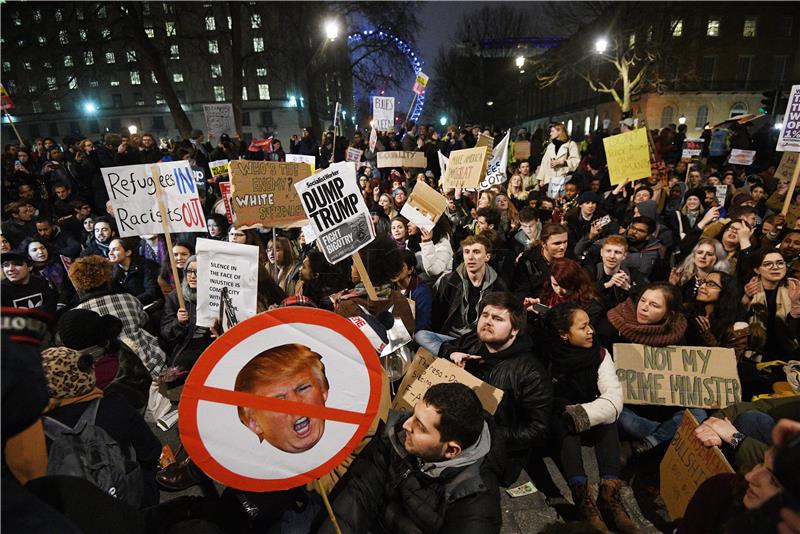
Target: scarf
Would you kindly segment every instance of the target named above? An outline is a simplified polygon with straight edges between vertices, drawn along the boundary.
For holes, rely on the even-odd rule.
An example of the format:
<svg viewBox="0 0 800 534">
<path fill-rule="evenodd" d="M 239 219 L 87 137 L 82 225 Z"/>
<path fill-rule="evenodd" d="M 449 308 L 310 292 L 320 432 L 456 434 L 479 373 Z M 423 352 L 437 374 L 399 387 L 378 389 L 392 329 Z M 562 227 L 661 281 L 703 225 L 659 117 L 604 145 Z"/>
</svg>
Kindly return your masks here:
<svg viewBox="0 0 800 534">
<path fill-rule="evenodd" d="M 50 412 L 60 407 L 68 405 L 91 401 L 92 400 L 103 397 L 103 393 L 100 389 L 95 387 L 94 389 L 85 394 L 73 397 L 57 399 L 51 398 L 47 406 L 44 410 L 44 414 Z"/>
<path fill-rule="evenodd" d="M 671 324 L 662 323 L 649 325 L 639 324 L 636 315 L 636 303 L 628 299 L 608 312 L 608 320 L 619 332 L 621 336 L 631 343 L 643 344 L 650 346 L 661 347 L 673 344 L 679 341 L 683 336 L 687 327 L 686 317 L 679 314 Z"/>
<path fill-rule="evenodd" d="M 750 340 L 753 348 L 761 348 L 765 346 L 767 342 L 767 327 L 769 320 L 768 315 L 769 311 L 766 298 L 766 292 L 762 289 L 754 295 L 749 305 L 750 319 L 749 321 L 751 334 Z M 775 317 L 776 321 L 784 321 L 791 310 L 791 301 L 789 297 L 787 285 L 782 284 L 777 287 L 776 294 L 776 310 Z M 798 343 L 790 339 L 787 341 L 796 347 Z"/>
<path fill-rule="evenodd" d="M 599 367 L 605 356 L 605 350 L 595 341 L 592 347 L 588 348 L 575 347 L 554 336 L 554 338 L 549 345 L 550 368 L 554 389 L 554 398 L 565 400 L 567 404 L 586 403 L 595 400 L 599 395 L 599 390 L 597 384 Z"/>
</svg>

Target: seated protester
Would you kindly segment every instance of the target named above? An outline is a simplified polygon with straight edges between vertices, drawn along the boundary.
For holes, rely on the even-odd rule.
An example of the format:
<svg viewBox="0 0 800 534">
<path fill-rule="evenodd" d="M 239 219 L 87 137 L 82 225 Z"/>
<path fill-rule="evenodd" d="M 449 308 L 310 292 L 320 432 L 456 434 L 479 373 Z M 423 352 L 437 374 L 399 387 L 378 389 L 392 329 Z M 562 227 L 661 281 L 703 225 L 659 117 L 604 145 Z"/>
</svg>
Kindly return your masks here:
<svg viewBox="0 0 800 534">
<path fill-rule="evenodd" d="M 542 224 L 539 219 L 539 215 L 537 210 L 528 206 L 524 206 L 519 212 L 520 229 L 514 233 L 513 244 L 516 255 L 521 254 L 530 248 L 534 243 L 539 241 L 542 230 Z"/>
<path fill-rule="evenodd" d="M 705 214 L 702 220 L 698 223 L 697 228 L 703 230 L 702 235 L 697 232 L 689 233 L 680 245 L 681 251 L 687 251 L 692 249 L 700 237 L 708 237 L 717 238 L 722 245 L 732 269 L 738 276 L 746 276 L 747 262 L 750 255 L 754 253 L 755 249 L 752 245 L 751 238 L 753 231 L 752 227 L 746 222 L 739 220 L 730 220 L 720 221 L 719 209 L 713 206 Z M 708 226 L 714 224 L 718 231 L 704 231 Z M 739 267 L 740 259 L 742 265 Z"/>
<path fill-rule="evenodd" d="M 421 252 L 421 245 L 422 235 L 419 228 L 414 223 L 407 221 L 406 225 L 407 231 L 406 248 L 411 251 L 417 254 Z"/>
<path fill-rule="evenodd" d="M 333 305 L 330 296 L 335 293 L 344 289 L 348 285 L 335 267 L 328 263 L 322 252 L 312 248 L 303 260 L 299 275 L 299 280 L 295 286 L 295 294 L 307 297 L 318 307 L 332 311 Z"/>
<path fill-rule="evenodd" d="M 539 242 L 527 250 L 517 261 L 512 282 L 513 291 L 519 300 L 528 297 L 537 297 L 541 292 L 549 280 L 549 265 L 555 259 L 565 257 L 568 247 L 568 231 L 566 227 L 560 224 L 552 223 L 543 224 Z"/>
<path fill-rule="evenodd" d="M 512 249 L 507 248 L 506 242 L 499 237 L 499 233 L 491 228 L 483 230 L 480 234 L 487 238 L 492 244 L 492 255 L 489 264 L 495 271 L 498 275 L 498 278 L 509 288 L 514 274 L 516 255 Z"/>
<path fill-rule="evenodd" d="M 631 269 L 635 269 L 645 276 L 651 279 L 658 279 L 660 274 L 664 269 L 663 260 L 665 252 L 664 246 L 654 235 L 658 224 L 651 218 L 640 216 L 633 218 L 627 229 L 626 235 L 629 247 L 623 266 Z"/>
<path fill-rule="evenodd" d="M 194 248 L 189 242 L 182 241 L 175 241 L 173 245 L 173 254 L 179 278 L 178 283 L 182 282 L 187 259 L 194 255 Z M 160 270 L 158 278 L 158 283 L 162 293 L 165 297 L 174 291 L 176 282 L 174 280 L 170 261 L 168 255 L 160 263 Z"/>
<path fill-rule="evenodd" d="M 390 221 L 390 234 L 397 248 L 403 250 L 407 249 L 408 233 L 407 220 L 402 216 L 399 215 Z"/>
<path fill-rule="evenodd" d="M 42 242 L 36 239 L 31 240 L 26 240 L 23 244 L 27 253 L 29 258 L 33 261 L 34 273 L 41 276 L 49 281 L 51 287 L 55 289 L 59 295 L 57 308 L 60 309 L 68 305 L 76 295 L 74 288 L 69 280 L 64 266 L 58 256 L 52 253 L 50 249 Z"/>
<path fill-rule="evenodd" d="M 141 235 L 141 240 L 139 246 L 139 256 L 143 258 L 151 260 L 161 264 L 169 258 L 165 237 L 161 234 L 149 234 L 147 235 Z"/>
<path fill-rule="evenodd" d="M 0 283 L 1 288 L 0 295 L 3 307 L 22 308 L 38 308 L 54 317 L 56 316 L 59 295 L 48 279 L 34 273 L 33 260 L 26 254 L 15 252 L 3 252 L 0 257 L 4 277 Z"/>
<path fill-rule="evenodd" d="M 553 261 L 550 267 L 550 284 L 547 284 L 538 298 L 526 298 L 524 303 L 528 310 L 537 313 L 536 309 L 531 306 L 535 304 L 543 304 L 550 308 L 564 302 L 573 302 L 586 311 L 592 321 L 597 322 L 604 313 L 602 298 L 589 277 L 576 261 L 566 258 L 561 258 Z"/>
<path fill-rule="evenodd" d="M 430 232 L 419 227 L 421 239 L 419 244 L 420 250 L 417 257 L 420 276 L 426 278 L 432 285 L 442 275 L 452 271 L 454 253 L 451 241 L 452 237 L 452 227 L 449 217 L 441 216 Z"/>
<path fill-rule="evenodd" d="M 52 187 L 52 213 L 56 220 L 71 216 L 73 213 L 73 209 L 70 203 L 76 200 L 80 200 L 73 193 L 69 184 L 62 182 L 56 182 Z"/>
<path fill-rule="evenodd" d="M 153 379 L 157 379 L 165 363 L 166 358 L 155 337 L 144 329 L 148 321 L 148 316 L 139 300 L 127 293 L 117 294 L 112 293 L 112 276 L 113 266 L 108 260 L 99 256 L 93 255 L 77 259 L 69 269 L 69 275 L 81 299 L 76 308 L 92 310 L 102 315 L 112 315 L 123 321 L 123 335 L 131 340 L 131 346 L 145 366 Z"/>
<path fill-rule="evenodd" d="M 278 236 L 276 242 L 270 239 L 267 245 L 266 252 L 268 260 L 267 268 L 269 273 L 282 290 L 288 295 L 295 294 L 295 285 L 301 265 L 301 262 L 297 259 L 295 250 L 288 238 L 282 236 Z"/>
<path fill-rule="evenodd" d="M 755 274 L 745 286 L 745 296 L 742 301 L 747 307 L 750 329 L 749 347 L 755 351 L 758 356 L 753 356 L 754 361 L 788 360 L 797 358 L 798 350 L 798 337 L 800 333 L 800 282 L 792 278 L 786 279 L 787 271 L 786 261 L 777 249 L 765 249 L 753 255 L 753 270 Z"/>
<path fill-rule="evenodd" d="M 108 394 L 115 393 L 125 398 L 134 409 L 141 411 L 147 406 L 150 385 L 152 381 L 150 375 L 139 358 L 119 337 L 122 333 L 122 322 L 116 317 L 109 315 L 102 316 L 91 310 L 73 309 L 64 313 L 57 323 L 57 334 L 61 345 L 91 356 L 94 362 L 97 387 Z"/>
<path fill-rule="evenodd" d="M 405 296 L 414 302 L 415 322 L 416 331 L 429 330 L 431 326 L 431 317 L 433 302 L 433 298 L 431 290 L 427 283 L 416 274 L 417 262 L 415 254 L 408 250 L 399 250 L 389 253 L 400 257 L 401 270 L 392 277 L 392 281 L 396 288 Z"/>
<path fill-rule="evenodd" d="M 705 447 L 721 447 L 724 452 L 738 473 L 745 474 L 757 465 L 764 461 L 764 454 L 772 444 L 772 432 L 778 419 L 787 419 L 800 422 L 800 396 L 759 399 L 755 401 L 736 403 L 716 412 L 695 429 L 695 434 Z"/>
<path fill-rule="evenodd" d="M 53 251 L 57 254 L 73 259 L 80 255 L 82 248 L 80 243 L 73 237 L 52 222 L 51 218 L 45 217 L 38 217 L 36 221 L 37 238 L 48 247 L 49 250 Z"/>
<path fill-rule="evenodd" d="M 470 332 L 441 345 L 438 355 L 451 360 L 485 382 L 506 392 L 494 415 L 498 435 L 502 437 L 509 456 L 502 482 L 507 485 L 514 482 L 532 454 L 538 454 L 544 447 L 549 436 L 552 399 L 552 388 L 548 373 L 540 362 L 533 354 L 533 344 L 531 338 L 523 332 L 526 322 L 525 311 L 519 302 L 510 292 L 491 292 L 481 300 L 478 323 Z M 531 451 L 538 448 L 539 452 Z"/>
<path fill-rule="evenodd" d="M 710 273 L 716 271 L 733 274 L 731 267 L 727 259 L 727 255 L 720 242 L 712 238 L 701 238 L 694 247 L 689 255 L 685 258 L 680 266 L 672 269 L 669 278 L 670 283 L 680 288 L 683 300 L 687 302 L 695 298 L 702 282 Z"/>
<path fill-rule="evenodd" d="M 496 272 L 488 264 L 492 254 L 492 244 L 485 236 L 468 236 L 460 243 L 464 261 L 452 272 L 440 277 L 434 288 L 432 330 L 419 331 L 414 341 L 434 354 L 438 354 L 441 343 L 454 339 L 471 331 L 478 319 L 479 302 L 489 292 L 506 290 L 506 286 L 498 277 Z"/>
<path fill-rule="evenodd" d="M 560 466 L 568 483 L 575 503 L 584 519 L 601 532 L 609 531 L 606 524 L 612 525 L 616 531 L 634 533 L 638 530 L 625 510 L 620 492 L 624 484 L 620 477 L 620 444 L 616 422 L 623 408 L 623 389 L 617 377 L 614 360 L 595 337 L 590 318 L 578 302 L 565 302 L 555 306 L 547 315 L 546 320 L 550 339 L 543 351 L 549 363 L 554 389 L 554 445 L 560 457 Z M 582 444 L 593 446 L 600 474 L 599 497 L 596 502 L 590 491 L 582 457 Z"/>
<path fill-rule="evenodd" d="M 569 241 L 574 245 L 578 243 L 581 239 L 589 237 L 593 228 L 596 230 L 595 239 L 598 237 L 600 228 L 595 223 L 601 216 L 598 207 L 601 199 L 598 194 L 592 191 L 584 191 L 577 199 L 577 207 L 565 215 L 566 226 L 569 230 Z"/>
<path fill-rule="evenodd" d="M 743 291 L 737 280 L 731 275 L 721 271 L 713 271 L 704 277 L 694 298 L 684 300 L 688 325 L 686 333 L 686 342 L 690 345 L 730 348 L 734 349 L 738 360 L 742 357 L 747 347 L 749 331 L 741 306 Z"/>
<path fill-rule="evenodd" d="M 142 494 L 140 508 L 156 505 L 159 500 L 159 491 L 155 482 L 155 476 L 161 451 L 161 444 L 142 417 L 123 397 L 111 394 L 106 396 L 96 385 L 96 379 L 92 357 L 62 346 L 48 348 L 42 352 L 42 365 L 44 369 L 50 400 L 45 412 L 44 422 L 48 449 L 56 436 L 60 435 L 58 430 L 49 430 L 50 423 L 49 418 L 73 429 L 88 410 L 96 411 L 95 425 L 106 432 L 119 446 L 128 459 L 129 449 L 133 448 L 142 476 L 141 484 Z M 120 499 L 125 499 L 125 495 L 120 495 Z M 86 457 L 85 462 L 92 461 Z"/>
<path fill-rule="evenodd" d="M 170 366 L 178 368 L 182 371 L 189 371 L 202 353 L 213 341 L 210 330 L 204 327 L 197 326 L 197 256 L 191 256 L 187 260 L 183 269 L 184 275 L 181 285 L 182 292 L 186 308 L 179 308 L 177 293 L 173 291 L 166 299 L 165 308 L 161 320 L 160 329 L 161 337 L 166 343 L 169 353 L 168 361 Z"/>
<path fill-rule="evenodd" d="M 502 522 L 496 462 L 498 445 L 488 423 L 477 395 L 466 386 L 454 382 L 431 386 L 414 408 L 414 414 L 391 412 L 388 423 L 355 460 L 337 487 L 330 504 L 343 532 L 385 532 L 396 533 L 421 532 L 458 532 L 462 534 L 488 534 L 500 532 Z M 319 532 L 325 534 L 338 531 L 327 516 Z"/>
<path fill-rule="evenodd" d="M 663 246 L 666 251 L 671 251 L 675 244 L 674 237 L 669 227 L 659 222 L 658 205 L 655 200 L 649 200 L 636 204 L 634 208 L 634 218 L 639 217 L 646 217 L 651 219 L 656 222 L 656 229 L 651 233 Z"/>
<path fill-rule="evenodd" d="M 511 202 L 508 194 L 504 191 L 501 191 L 494 197 L 492 205 L 500 214 L 500 224 L 495 229 L 504 236 L 508 236 L 517 231 L 519 227 L 519 222 L 518 211 L 515 205 Z"/>
<path fill-rule="evenodd" d="M 163 297 L 158 284 L 158 264 L 150 260 L 144 259 L 138 256 L 138 248 L 140 239 L 135 237 L 115 238 L 110 243 L 108 255 L 109 262 L 113 265 L 112 282 L 117 291 L 129 293 L 138 299 L 143 306 L 162 301 Z"/>
<path fill-rule="evenodd" d="M 496 230 L 498 237 L 498 242 L 505 245 L 505 238 L 501 230 L 501 214 L 496 208 L 488 207 L 481 207 L 476 212 L 475 234 L 479 234 L 489 229 Z M 491 198 L 490 191 L 485 194 L 481 195 L 481 199 L 486 198 Z"/>
<path fill-rule="evenodd" d="M 116 225 L 113 218 L 109 216 L 101 216 L 95 220 L 93 230 L 94 236 L 83 251 L 81 257 L 96 255 L 104 258 L 108 257 L 109 246 L 111 242 L 117 235 Z"/>
<path fill-rule="evenodd" d="M 682 314 L 680 293 L 676 287 L 663 282 L 652 282 L 645 288 L 637 301 L 629 300 L 612 309 L 598 324 L 596 331 L 605 346 L 611 346 L 615 343 L 634 343 L 657 347 L 679 344 L 683 342 L 687 324 L 686 318 Z M 619 419 L 620 428 L 638 441 L 633 443 L 633 453 L 640 454 L 672 439 L 683 417 L 684 410 L 676 411 L 672 408 L 641 406 L 629 407 L 625 406 Z M 706 418 L 705 411 L 700 409 L 690 409 L 699 422 Z"/>
<path fill-rule="evenodd" d="M 683 240 L 686 234 L 695 230 L 705 211 L 702 201 L 704 197 L 704 192 L 700 189 L 689 189 L 683 196 L 683 203 L 679 210 L 669 212 L 667 216 L 667 225 L 671 230 L 677 241 Z"/>
<path fill-rule="evenodd" d="M 36 227 L 33 221 L 35 210 L 34 206 L 29 201 L 19 200 L 6 205 L 4 211 L 9 218 L 2 223 L 2 234 L 8 239 L 11 244 L 12 248 L 17 248 L 24 239 L 36 236 Z"/>
<path fill-rule="evenodd" d="M 91 242 L 94 237 L 94 225 L 95 219 L 93 216 L 89 215 L 79 224 L 80 228 L 79 241 L 80 241 L 82 250 Z M 64 228 L 62 225 L 62 231 Z"/>
<path fill-rule="evenodd" d="M 777 247 L 781 252 L 788 264 L 796 263 L 800 256 L 800 230 L 789 230 L 784 234 Z"/>
<path fill-rule="evenodd" d="M 632 297 L 635 299 L 648 282 L 646 278 L 634 268 L 624 267 L 623 263 L 627 255 L 628 243 L 624 237 L 619 235 L 611 235 L 603 241 L 600 252 L 601 261 L 596 264 L 594 273 L 594 283 L 602 298 L 604 310 L 608 311 Z"/>
</svg>

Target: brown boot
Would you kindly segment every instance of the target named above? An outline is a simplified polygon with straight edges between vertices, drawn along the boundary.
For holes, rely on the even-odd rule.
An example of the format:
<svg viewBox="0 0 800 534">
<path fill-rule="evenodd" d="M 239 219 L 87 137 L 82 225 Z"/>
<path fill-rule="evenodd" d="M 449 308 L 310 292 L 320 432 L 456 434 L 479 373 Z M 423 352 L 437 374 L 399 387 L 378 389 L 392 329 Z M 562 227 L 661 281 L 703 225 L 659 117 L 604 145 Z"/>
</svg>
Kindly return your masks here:
<svg viewBox="0 0 800 534">
<path fill-rule="evenodd" d="M 570 484 L 570 488 L 573 498 L 574 503 L 582 517 L 596 529 L 604 533 L 609 533 L 609 530 L 604 521 L 587 484 Z"/>
<path fill-rule="evenodd" d="M 599 488 L 599 496 L 597 500 L 597 506 L 602 514 L 603 518 L 620 532 L 627 534 L 634 534 L 640 531 L 633 522 L 627 512 L 624 506 L 621 498 L 620 491 L 624 483 L 620 480 L 601 480 Z"/>
</svg>

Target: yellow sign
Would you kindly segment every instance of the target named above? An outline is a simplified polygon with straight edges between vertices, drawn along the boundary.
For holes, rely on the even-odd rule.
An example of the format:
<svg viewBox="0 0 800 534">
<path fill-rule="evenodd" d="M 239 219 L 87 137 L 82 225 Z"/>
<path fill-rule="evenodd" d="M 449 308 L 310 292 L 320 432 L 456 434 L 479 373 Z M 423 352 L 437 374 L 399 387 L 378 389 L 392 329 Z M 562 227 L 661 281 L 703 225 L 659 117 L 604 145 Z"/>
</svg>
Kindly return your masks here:
<svg viewBox="0 0 800 534">
<path fill-rule="evenodd" d="M 629 132 L 603 138 L 611 184 L 616 185 L 626 180 L 633 181 L 651 176 L 651 169 L 646 128 L 640 128 Z"/>
<path fill-rule="evenodd" d="M 231 203 L 239 225 L 244 226 L 260 225 L 266 227 L 288 228 L 295 225 L 306 218 L 294 184 L 310 176 L 310 166 L 304 163 L 239 160 L 229 161 L 229 172 L 232 185 Z"/>
<path fill-rule="evenodd" d="M 448 189 L 457 188 L 477 188 L 485 174 L 488 156 L 486 147 L 475 147 L 475 148 L 452 151 L 449 160 L 443 179 L 444 187 Z"/>
</svg>

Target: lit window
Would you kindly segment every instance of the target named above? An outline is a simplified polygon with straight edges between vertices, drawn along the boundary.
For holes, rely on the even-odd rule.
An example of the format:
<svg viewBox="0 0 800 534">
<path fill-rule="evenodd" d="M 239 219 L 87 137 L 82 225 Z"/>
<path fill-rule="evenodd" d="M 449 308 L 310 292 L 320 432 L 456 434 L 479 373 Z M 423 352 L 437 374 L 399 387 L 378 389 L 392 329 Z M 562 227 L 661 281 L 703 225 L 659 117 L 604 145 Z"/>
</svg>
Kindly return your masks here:
<svg viewBox="0 0 800 534">
<path fill-rule="evenodd" d="M 183 75 L 180 73 L 173 73 L 173 82 L 176 83 L 181 83 L 185 80 L 183 80 Z"/>
<path fill-rule="evenodd" d="M 173 22 L 166 22 L 165 24 L 166 36 L 169 37 L 176 36 L 176 32 L 175 23 Z"/>
<path fill-rule="evenodd" d="M 15 25 L 19 26 L 23 25 L 22 24 L 19 13 L 15 12 L 12 16 L 12 18 L 14 21 Z"/>
<path fill-rule="evenodd" d="M 213 88 L 215 101 L 220 102 L 226 101 L 225 100 L 225 95 L 224 86 L 214 86 Z"/>
<path fill-rule="evenodd" d="M 97 17 L 100 19 L 104 19 L 107 17 L 106 10 L 105 6 L 102 5 L 98 8 L 97 13 Z"/>
<path fill-rule="evenodd" d="M 156 93 L 155 96 L 155 100 L 157 105 L 161 105 L 166 104 L 166 101 L 161 93 Z"/>
<path fill-rule="evenodd" d="M 44 46 L 47 44 L 47 40 L 46 37 L 40 35 L 39 37 L 38 35 L 38 42 L 40 46 Z"/>
<path fill-rule="evenodd" d="M 682 36 L 683 26 L 683 19 L 673 19 L 671 24 L 673 37 L 678 37 Z"/>
<path fill-rule="evenodd" d="M 755 18 L 749 18 L 745 19 L 743 29 L 743 37 L 756 37 L 757 21 Z"/>
<path fill-rule="evenodd" d="M 212 64 L 210 68 L 211 68 L 211 77 L 214 78 L 219 78 L 222 76 L 222 72 L 221 65 L 217 64 Z"/>
<path fill-rule="evenodd" d="M 720 24 L 720 20 L 715 18 L 711 18 L 713 19 L 708 19 L 707 24 L 707 36 L 715 37 L 719 37 Z"/>
<path fill-rule="evenodd" d="M 58 100 L 52 102 L 53 106 L 53 109 L 56 111 L 61 111 L 61 104 Z"/>
<path fill-rule="evenodd" d="M 46 80 L 47 82 L 48 90 L 52 91 L 56 90 L 57 86 L 57 82 L 56 77 L 47 77 Z"/>
<path fill-rule="evenodd" d="M 695 123 L 695 128 L 703 128 L 708 121 L 708 116 L 709 110 L 707 105 L 703 105 L 698 108 L 697 116 Z"/>
<path fill-rule="evenodd" d="M 662 127 L 666 127 L 673 122 L 674 112 L 674 108 L 670 106 L 665 106 L 662 111 L 661 121 Z"/>
<path fill-rule="evenodd" d="M 243 86 L 242 91 L 242 100 L 246 101 L 247 99 L 248 101 L 247 87 L 245 86 Z"/>
<path fill-rule="evenodd" d="M 68 34 L 66 30 L 60 30 L 59 33 L 59 42 L 64 45 L 69 44 Z"/>
<path fill-rule="evenodd" d="M 110 86 L 112 87 L 116 87 L 120 85 L 120 84 L 119 80 L 115 79 L 111 79 L 113 80 L 110 80 Z"/>
<path fill-rule="evenodd" d="M 10 62 L 8 61 L 3 61 L 2 64 L 2 68 L 3 72 L 8 72 L 10 71 L 12 67 Z"/>
<path fill-rule="evenodd" d="M 137 92 L 135 93 L 134 94 L 134 99 L 137 107 L 138 106 L 143 106 L 145 105 L 145 101 L 142 94 L 143 93 Z"/>
<path fill-rule="evenodd" d="M 24 68 L 24 70 L 32 70 L 32 67 L 30 62 L 24 62 L 23 66 Z"/>
<path fill-rule="evenodd" d="M 38 88 L 36 84 L 30 84 L 29 87 L 29 93 L 36 93 L 38 90 Z"/>
<path fill-rule="evenodd" d="M 37 23 L 41 22 L 42 17 L 41 15 L 41 11 L 37 9 L 33 11 L 33 15 L 32 16 L 35 23 Z"/>
<path fill-rule="evenodd" d="M 84 29 L 79 29 L 79 37 L 81 41 L 87 41 L 88 37 L 87 31 Z"/>
<path fill-rule="evenodd" d="M 94 63 L 93 52 L 91 51 L 85 51 L 84 54 L 84 63 L 87 65 L 93 65 Z"/>
<path fill-rule="evenodd" d="M 259 76 L 266 76 L 267 74 L 267 69 L 265 68 L 257 68 L 256 71 L 256 75 Z"/>
<path fill-rule="evenodd" d="M 155 36 L 154 28 L 152 27 L 145 27 L 145 32 L 148 38 L 153 39 Z"/>
<path fill-rule="evenodd" d="M 59 22 L 63 21 L 63 15 L 61 10 L 59 9 L 57 9 L 54 13 L 54 15 L 55 21 Z"/>
<path fill-rule="evenodd" d="M 103 39 L 109 39 L 111 35 L 111 34 L 110 30 L 106 27 L 103 27 L 100 32 Z"/>
<path fill-rule="evenodd" d="M 227 18 L 227 23 L 229 31 L 230 30 L 232 29 L 232 19 L 229 15 Z"/>
<path fill-rule="evenodd" d="M 143 2 L 142 7 L 142 11 L 144 15 L 149 16 L 151 13 L 151 9 L 150 2 Z"/>
<path fill-rule="evenodd" d="M 174 14 L 174 7 L 171 3 L 167 2 L 162 2 L 162 8 L 165 13 L 170 14 Z"/>
<path fill-rule="evenodd" d="M 70 90 L 74 90 L 78 88 L 78 85 L 77 78 L 74 77 L 70 79 L 69 82 L 68 86 Z"/>
<path fill-rule="evenodd" d="M 82 8 L 76 8 L 76 10 L 75 11 L 77 20 L 84 20 L 84 13 Z"/>
<path fill-rule="evenodd" d="M 259 37 L 255 37 L 257 38 L 253 38 L 253 48 L 254 52 L 263 52 L 264 50 L 264 43 L 263 38 Z"/>
<path fill-rule="evenodd" d="M 89 87 L 99 87 L 99 82 L 96 80 L 90 80 L 89 85 Z"/>
<path fill-rule="evenodd" d="M 105 53 L 105 60 L 107 64 L 114 64 L 115 62 L 115 56 L 114 52 L 109 51 Z"/>
<path fill-rule="evenodd" d="M 173 59 L 180 59 L 179 46 L 180 45 L 175 44 L 170 46 L 170 58 Z"/>
<path fill-rule="evenodd" d="M 141 83 L 140 75 L 138 71 L 130 71 L 130 81 L 131 85 L 140 85 Z"/>
<path fill-rule="evenodd" d="M 209 40 L 208 43 L 208 52 L 211 54 L 218 54 L 219 52 L 218 41 L 216 40 Z"/>
<path fill-rule="evenodd" d="M 212 31 L 216 29 L 215 17 L 211 16 L 207 16 L 205 19 L 205 26 L 207 31 Z"/>
<path fill-rule="evenodd" d="M 260 29 L 261 27 L 261 15 L 259 14 L 252 14 L 251 17 L 251 28 L 254 29 Z"/>
<path fill-rule="evenodd" d="M 74 66 L 73 60 L 71 55 L 66 55 L 64 58 L 64 66 L 66 67 L 70 67 Z"/>
<path fill-rule="evenodd" d="M 152 83 L 157 84 L 158 84 L 158 81 L 155 75 L 154 71 L 151 71 L 151 79 Z"/>
<path fill-rule="evenodd" d="M 130 51 L 126 51 L 126 58 L 128 63 L 136 62 L 136 52 L 131 50 Z"/>
<path fill-rule="evenodd" d="M 261 100 L 270 100 L 269 85 L 267 84 L 258 84 L 259 98 Z"/>
<path fill-rule="evenodd" d="M 32 109 L 33 113 L 41 113 L 42 110 L 40 101 L 36 100 L 32 101 Z"/>
<path fill-rule="evenodd" d="M 51 62 L 49 61 L 45 61 L 43 64 L 43 68 L 46 69 L 52 69 L 53 67 Z"/>
</svg>

